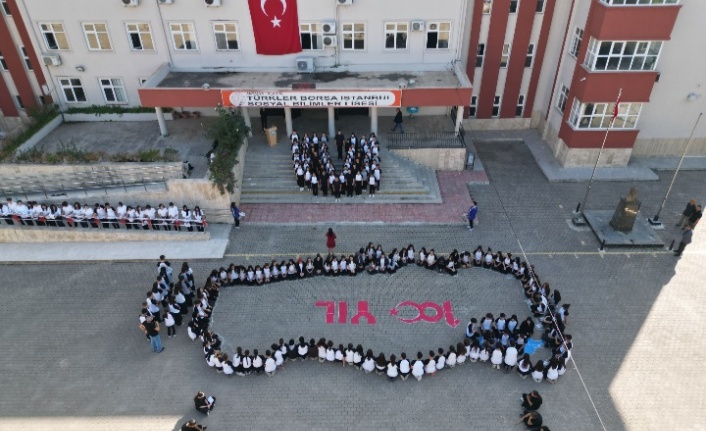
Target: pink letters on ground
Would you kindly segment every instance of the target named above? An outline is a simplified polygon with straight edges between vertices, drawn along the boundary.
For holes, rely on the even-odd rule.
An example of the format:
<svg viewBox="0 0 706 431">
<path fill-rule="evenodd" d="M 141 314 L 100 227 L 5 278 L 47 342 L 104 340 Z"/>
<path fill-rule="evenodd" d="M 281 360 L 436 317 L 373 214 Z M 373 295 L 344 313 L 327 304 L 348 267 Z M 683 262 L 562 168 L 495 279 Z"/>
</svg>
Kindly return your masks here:
<svg viewBox="0 0 706 431">
<path fill-rule="evenodd" d="M 390 315 L 396 317 L 402 322 L 406 324 L 412 324 L 422 321 L 430 323 L 435 323 L 445 318 L 447 325 L 454 328 L 462 322 L 455 318 L 451 301 L 445 301 L 442 305 L 429 301 L 419 304 L 412 301 L 403 301 L 390 310 Z M 351 324 L 359 325 L 361 317 L 365 319 L 368 325 L 374 325 L 376 322 L 376 318 L 369 310 L 368 301 L 358 301 L 356 314 L 351 318 Z M 315 307 L 326 307 L 326 324 L 335 324 L 336 305 L 334 301 L 316 301 Z M 348 309 L 347 302 L 343 301 L 339 301 L 338 306 L 338 324 L 346 324 L 348 320 Z M 410 319 L 398 316 L 398 309 L 404 307 L 414 307 L 417 311 L 417 316 Z M 427 309 L 433 309 L 433 314 L 428 314 Z"/>
</svg>

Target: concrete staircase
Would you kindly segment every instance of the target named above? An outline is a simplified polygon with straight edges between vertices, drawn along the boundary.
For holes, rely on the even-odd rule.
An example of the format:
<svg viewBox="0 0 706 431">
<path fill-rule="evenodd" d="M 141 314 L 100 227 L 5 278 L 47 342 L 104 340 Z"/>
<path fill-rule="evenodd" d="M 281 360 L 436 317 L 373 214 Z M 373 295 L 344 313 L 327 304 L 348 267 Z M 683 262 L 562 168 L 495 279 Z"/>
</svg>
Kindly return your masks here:
<svg viewBox="0 0 706 431">
<path fill-rule="evenodd" d="M 332 196 L 323 197 L 322 193 L 316 198 L 307 190 L 300 192 L 293 171 L 289 146 L 285 142 L 271 148 L 259 142 L 252 142 L 246 154 L 241 197 L 241 203 L 334 203 Z M 360 197 L 347 198 L 343 194 L 340 204 L 364 203 L 368 204 L 413 203 L 441 203 L 441 197 L 435 172 L 434 170 L 393 154 L 386 149 L 383 141 L 380 150 L 382 171 L 381 188 L 376 194 L 375 198 L 369 198 L 367 191 Z M 339 172 L 342 164 L 336 160 L 336 167 Z"/>
</svg>

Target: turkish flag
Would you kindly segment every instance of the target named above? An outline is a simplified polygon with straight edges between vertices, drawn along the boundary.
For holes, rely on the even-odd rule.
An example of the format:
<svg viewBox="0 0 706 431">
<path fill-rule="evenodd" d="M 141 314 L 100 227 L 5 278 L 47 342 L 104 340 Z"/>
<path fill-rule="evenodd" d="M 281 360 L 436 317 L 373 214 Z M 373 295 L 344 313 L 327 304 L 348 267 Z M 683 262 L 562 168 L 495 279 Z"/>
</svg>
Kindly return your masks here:
<svg viewBox="0 0 706 431">
<path fill-rule="evenodd" d="M 297 6 L 297 0 L 248 0 L 257 53 L 264 55 L 280 55 L 302 52 L 300 37 Z"/>
</svg>

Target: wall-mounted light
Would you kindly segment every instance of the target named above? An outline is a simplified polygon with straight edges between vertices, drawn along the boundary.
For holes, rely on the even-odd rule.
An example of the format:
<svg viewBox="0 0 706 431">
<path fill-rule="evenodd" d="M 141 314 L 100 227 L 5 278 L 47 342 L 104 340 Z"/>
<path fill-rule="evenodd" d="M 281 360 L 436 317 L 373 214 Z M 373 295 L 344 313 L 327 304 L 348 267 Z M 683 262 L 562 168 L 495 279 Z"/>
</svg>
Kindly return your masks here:
<svg viewBox="0 0 706 431">
<path fill-rule="evenodd" d="M 691 102 L 695 101 L 701 97 L 701 94 L 698 94 L 694 92 L 692 92 L 688 94 L 686 99 Z"/>
<path fill-rule="evenodd" d="M 77 66 L 76 65 L 75 69 L 80 72 L 84 72 L 85 71 L 85 67 L 81 65 Z"/>
</svg>

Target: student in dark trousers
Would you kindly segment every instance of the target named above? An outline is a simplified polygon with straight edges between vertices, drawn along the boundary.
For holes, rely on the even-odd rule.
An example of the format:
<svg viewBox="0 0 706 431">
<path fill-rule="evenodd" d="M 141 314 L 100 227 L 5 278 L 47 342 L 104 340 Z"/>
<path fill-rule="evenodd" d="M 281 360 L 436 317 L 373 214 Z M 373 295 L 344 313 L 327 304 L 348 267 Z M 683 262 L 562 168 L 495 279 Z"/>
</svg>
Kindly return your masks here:
<svg viewBox="0 0 706 431">
<path fill-rule="evenodd" d="M 267 127 L 267 113 L 266 109 L 262 108 L 260 108 L 260 112 L 261 126 L 264 134 Z"/>
<path fill-rule="evenodd" d="M 399 128 L 400 133 L 404 133 L 403 126 L 402 127 L 403 119 L 402 114 L 400 109 L 398 108 L 397 107 L 397 111 L 393 121 L 394 121 L 394 126 L 392 130 L 392 132 L 396 131 Z"/>
<path fill-rule="evenodd" d="M 687 204 L 678 223 L 674 226 L 685 227 L 689 218 L 693 215 L 696 210 L 696 204 L 695 199 L 691 199 Z"/>
<path fill-rule="evenodd" d="M 239 229 L 240 225 L 240 211 L 238 207 L 236 206 L 235 202 L 231 202 L 231 213 L 234 219 L 234 221 L 236 229 Z"/>
<path fill-rule="evenodd" d="M 687 226 L 682 234 L 682 237 L 678 248 L 673 255 L 677 256 L 681 256 L 686 246 L 692 242 L 693 231 L 691 226 Z"/>
<path fill-rule="evenodd" d="M 476 200 L 475 202 L 474 200 L 471 206 L 468 211 L 467 216 L 468 224 L 469 222 L 468 230 L 472 231 L 474 228 L 474 221 L 475 221 L 477 217 L 477 213 L 478 209 Z"/>
<path fill-rule="evenodd" d="M 344 135 L 342 134 L 341 130 L 338 130 L 337 135 L 336 133 L 335 139 L 337 151 L 337 157 L 339 160 L 343 159 L 343 147 L 345 139 Z"/>
</svg>

